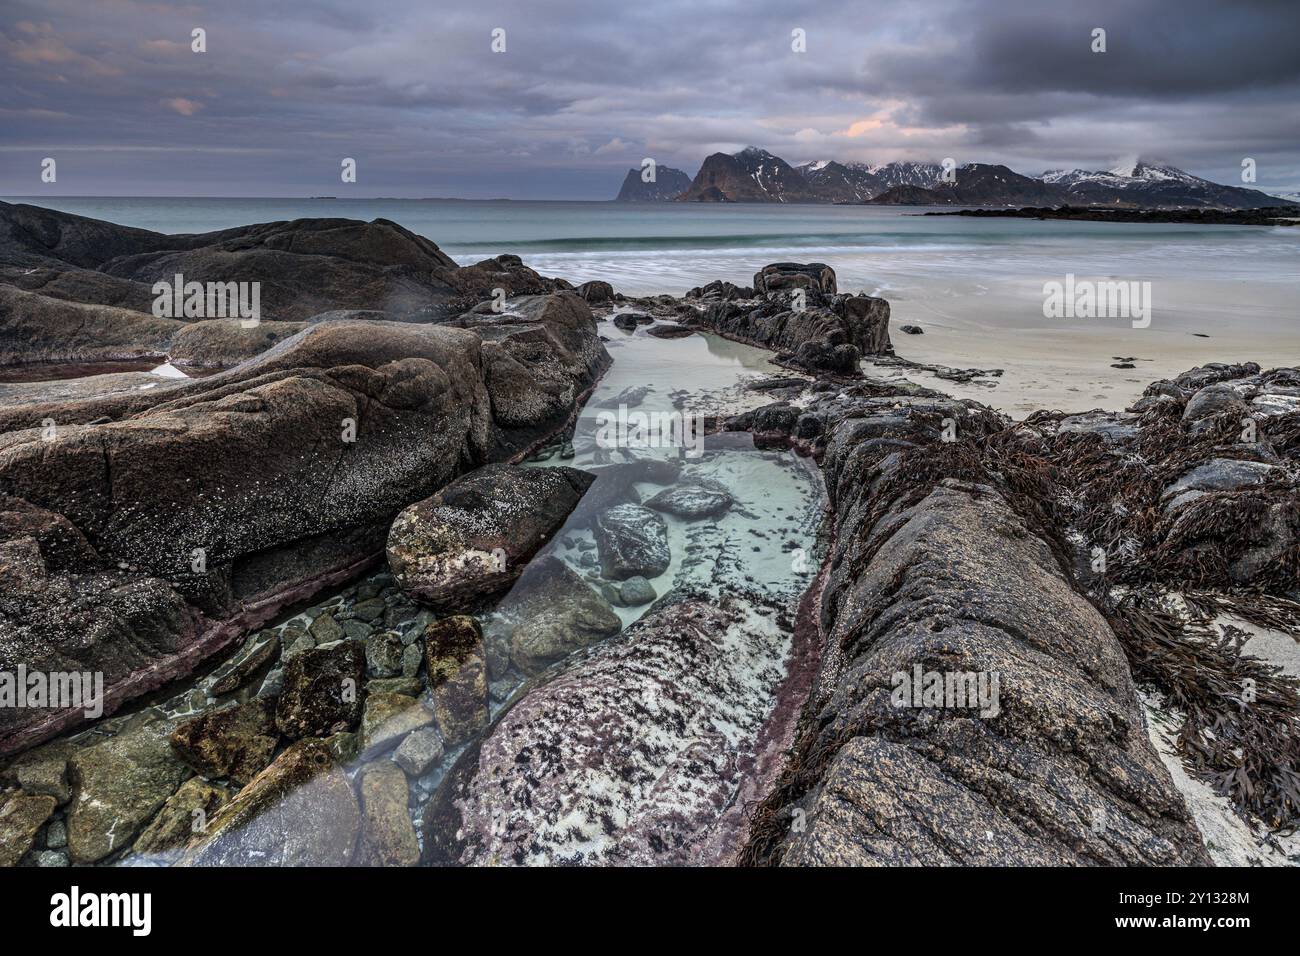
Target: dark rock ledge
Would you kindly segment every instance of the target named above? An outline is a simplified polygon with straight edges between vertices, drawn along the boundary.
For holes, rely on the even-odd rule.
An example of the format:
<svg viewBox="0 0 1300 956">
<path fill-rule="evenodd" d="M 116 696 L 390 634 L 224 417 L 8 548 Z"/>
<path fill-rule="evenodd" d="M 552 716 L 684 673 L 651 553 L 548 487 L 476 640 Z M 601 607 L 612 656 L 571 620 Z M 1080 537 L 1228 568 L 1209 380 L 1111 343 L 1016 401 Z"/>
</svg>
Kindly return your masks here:
<svg viewBox="0 0 1300 956">
<path fill-rule="evenodd" d="M 418 321 L 334 320 L 308 325 L 252 360 L 208 378 L 87 398 L 50 398 L 0 408 L 0 669 L 103 672 L 108 714 L 133 697 L 173 680 L 286 607 L 354 577 L 382 554 L 389 525 L 402 508 L 429 496 L 458 475 L 488 462 L 518 460 L 565 428 L 609 362 L 587 303 L 570 291 L 512 298 L 505 313 L 468 313 L 432 324 L 436 309 Z M 166 237 L 7 204 L 0 208 L 0 261 L 64 270 L 49 279 L 66 302 L 105 294 L 108 273 L 146 282 L 158 270 L 202 278 L 205 263 L 224 262 L 239 276 L 273 268 L 293 283 L 311 285 L 311 260 L 336 254 L 401 284 L 397 260 L 445 259 L 433 244 L 392 225 L 310 220 L 201 237 Z M 0 755 L 21 750 L 83 721 L 82 711 L 6 708 L 0 715 Z M 445 260 L 436 299 L 444 313 L 486 284 L 522 278 L 540 288 L 550 283 L 513 261 L 458 269 Z M 335 308 L 379 303 L 318 286 L 317 305 Z M 146 250 L 184 245 L 183 263 Z M 0 268 L 0 280 L 32 281 Z"/>
</svg>

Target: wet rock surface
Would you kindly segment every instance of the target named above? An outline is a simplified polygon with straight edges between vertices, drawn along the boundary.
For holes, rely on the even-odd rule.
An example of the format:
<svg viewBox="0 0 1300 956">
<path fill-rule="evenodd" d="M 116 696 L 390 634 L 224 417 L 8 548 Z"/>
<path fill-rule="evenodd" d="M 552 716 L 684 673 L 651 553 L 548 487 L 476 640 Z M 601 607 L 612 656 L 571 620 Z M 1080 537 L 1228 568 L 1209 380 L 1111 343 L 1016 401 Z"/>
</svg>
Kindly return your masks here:
<svg viewBox="0 0 1300 956">
<path fill-rule="evenodd" d="M 499 464 L 489 465 L 454 481 L 434 496 L 404 510 L 393 523 L 387 542 L 388 563 L 400 588 L 421 602 L 440 611 L 465 609 L 508 587 L 532 556 L 558 530 L 595 478 L 573 468 L 528 468 Z"/>
<path fill-rule="evenodd" d="M 330 322 L 312 326 L 235 370 L 182 384 L 81 400 L 0 408 L 0 512 L 10 517 L 0 522 L 0 645 L 33 668 L 65 670 L 71 667 L 105 673 L 109 709 L 190 669 L 251 625 L 256 626 L 293 601 L 353 576 L 380 553 L 393 516 L 475 465 L 516 456 L 566 423 L 580 397 L 609 362 L 586 304 L 571 292 L 514 300 L 510 314 L 477 316 L 463 328 L 392 322 Z M 50 715 L 10 710 L 0 713 L 0 752 L 12 751 L 79 721 L 76 710 Z M 68 623 L 78 621 L 88 638 L 68 641 Z M 57 423 L 52 441 L 40 423 Z"/>
<path fill-rule="evenodd" d="M 518 700 L 481 743 L 467 751 L 424 816 L 425 862 L 440 864 L 676 864 L 725 860 L 734 847 L 734 822 L 726 812 L 756 754 L 758 733 L 771 708 L 788 645 L 770 619 L 771 611 L 737 599 L 682 599 L 648 615 L 621 636 L 593 647 L 549 682 Z"/>
<path fill-rule="evenodd" d="M 650 577 L 658 576 L 667 568 L 671 560 L 666 528 L 662 517 L 647 508 L 632 504 L 620 504 L 606 510 L 596 520 L 596 540 L 604 576 L 614 580 L 620 580 L 635 575 Z"/>
</svg>

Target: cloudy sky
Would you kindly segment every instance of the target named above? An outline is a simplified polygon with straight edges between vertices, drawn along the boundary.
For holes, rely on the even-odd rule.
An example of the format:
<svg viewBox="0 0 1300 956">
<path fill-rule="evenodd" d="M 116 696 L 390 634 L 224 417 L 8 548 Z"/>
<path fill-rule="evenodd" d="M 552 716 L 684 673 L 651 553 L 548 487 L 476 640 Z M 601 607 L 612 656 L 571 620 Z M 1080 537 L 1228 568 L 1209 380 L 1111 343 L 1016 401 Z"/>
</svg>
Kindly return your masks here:
<svg viewBox="0 0 1300 956">
<path fill-rule="evenodd" d="M 909 158 L 1001 162 L 1029 175 L 1059 167 L 1107 168 L 1134 154 L 1162 160 L 1222 182 L 1239 182 L 1242 157 L 1255 158 L 1261 188 L 1300 190 L 1300 0 L 1074 0 L 1060 3 L 999 0 L 732 0 L 228 0 L 173 3 L 130 0 L 6 0 L 0 8 L 0 195 L 428 196 L 601 199 L 613 197 L 627 169 L 647 157 L 694 174 L 704 156 L 756 143 L 792 162 L 829 158 L 875 162 Z M 339 181 L 343 157 L 358 161 L 357 183 Z M 40 183 L 44 157 L 57 159 L 57 184 Z M 1106 53 L 1091 52 L 1094 28 L 1106 29 Z M 191 50 L 193 29 L 206 30 L 206 53 Z M 806 53 L 791 50 L 795 29 L 806 34 Z M 495 29 L 504 30 L 505 52 L 492 52 Z"/>
</svg>

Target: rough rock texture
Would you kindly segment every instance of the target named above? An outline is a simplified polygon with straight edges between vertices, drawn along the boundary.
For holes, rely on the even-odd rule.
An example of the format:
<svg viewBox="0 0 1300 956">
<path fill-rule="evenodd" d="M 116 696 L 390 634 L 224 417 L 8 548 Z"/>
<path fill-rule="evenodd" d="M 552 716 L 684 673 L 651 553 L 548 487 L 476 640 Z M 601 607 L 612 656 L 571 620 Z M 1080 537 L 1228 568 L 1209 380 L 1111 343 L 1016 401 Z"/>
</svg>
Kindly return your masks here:
<svg viewBox="0 0 1300 956">
<path fill-rule="evenodd" d="M 228 788 L 194 777 L 186 781 L 166 803 L 155 818 L 141 833 L 132 848 L 134 853 L 171 858 L 178 855 L 195 835 L 203 832 L 210 820 L 235 795 Z"/>
<path fill-rule="evenodd" d="M 241 786 L 246 784 L 271 761 L 278 739 L 274 715 L 274 703 L 263 699 L 255 699 L 246 703 L 207 712 L 178 725 L 170 737 L 172 747 L 180 758 L 197 773 L 208 778 L 229 778 Z"/>
<path fill-rule="evenodd" d="M 509 313 L 472 316 L 462 328 L 386 322 L 329 322 L 309 327 L 248 363 L 208 378 L 101 397 L 0 407 L 0 667 L 99 671 L 105 674 L 107 710 L 180 674 L 287 605 L 351 575 L 381 553 L 389 525 L 400 510 L 476 466 L 521 455 L 567 423 L 577 402 L 609 362 L 587 305 L 572 292 L 514 300 Z M 0 753 L 12 752 L 83 720 L 80 711 L 42 712 L 24 709 L 0 712 Z"/>
<path fill-rule="evenodd" d="M 724 488 L 701 482 L 683 482 L 655 494 L 645 504 L 649 508 L 687 519 L 697 519 L 717 516 L 728 510 L 734 502 L 733 497 Z"/>
<path fill-rule="evenodd" d="M 120 734 L 92 747 L 78 751 L 71 759 L 70 772 L 73 794 L 67 817 L 68 847 L 73 863 L 92 863 L 131 843 L 137 831 L 157 813 L 191 772 L 174 754 L 168 738 L 174 725 L 166 721 L 153 721 Z"/>
<path fill-rule="evenodd" d="M 193 866 L 345 866 L 351 861 L 362 821 L 356 798 L 343 772 L 337 768 L 325 742 L 311 738 L 291 745 L 209 821 L 207 830 L 191 843 L 180 863 Z"/>
<path fill-rule="evenodd" d="M 292 659 L 285 667 L 283 690 L 276 703 L 275 724 L 279 732 L 290 738 L 324 735 L 353 728 L 361 718 L 365 701 L 365 651 L 361 642 L 350 640 L 306 651 Z"/>
<path fill-rule="evenodd" d="M 815 291 L 827 295 L 834 295 L 837 291 L 836 274 L 831 267 L 823 263 L 804 264 L 789 262 L 767 264 L 754 275 L 753 286 L 755 293 L 759 295 L 769 292 L 777 292 L 785 289 L 798 288 Z"/>
<path fill-rule="evenodd" d="M 22 791 L 17 791 L 9 794 L 0 793 L 0 868 L 14 867 L 32 849 L 38 831 L 55 809 L 56 802 L 53 796 L 29 794 Z"/>
<path fill-rule="evenodd" d="M 1116 637 L 1098 611 L 1076 591 L 1038 529 L 992 484 L 944 475 L 973 471 L 982 431 L 1000 430 L 1002 422 L 979 407 L 920 395 L 871 398 L 846 396 L 857 407 L 847 415 L 843 396 L 828 401 L 826 434 L 819 438 L 838 534 L 821 603 L 827 662 L 804 714 L 801 737 L 785 779 L 760 810 L 765 835 L 750 847 L 754 860 L 798 865 L 925 864 L 1202 864 L 1209 860 L 1183 801 L 1150 744 L 1128 666 Z M 908 706 L 894 696 L 898 677 L 922 673 L 998 676 L 996 706 L 983 711 L 951 699 L 948 706 Z M 941 445 L 941 418 L 957 418 L 967 445 Z M 894 479 L 906 469 L 921 472 L 906 481 Z"/>
<path fill-rule="evenodd" d="M 621 621 L 608 602 L 588 584 L 563 560 L 549 554 L 531 564 L 512 591 L 498 606 L 498 615 L 487 626 L 488 654 L 493 660 L 492 677 L 500 676 L 507 662 L 526 675 L 536 674 L 574 651 L 617 633 L 621 628 Z"/>
<path fill-rule="evenodd" d="M 828 284 L 803 272 L 774 272 L 767 282 L 767 290 L 756 288 L 754 299 L 727 298 L 705 299 L 706 307 L 690 319 L 694 324 L 728 338 L 777 351 L 777 361 L 802 370 L 856 376 L 861 356 L 892 353 L 889 331 L 889 305 L 885 299 L 861 295 L 834 294 L 834 272 L 827 267 L 830 277 Z M 803 295 L 802 309 L 793 291 Z M 799 281 L 778 279 L 787 275 L 797 277 Z M 823 285 L 829 285 L 830 291 L 822 291 Z"/>
<path fill-rule="evenodd" d="M 668 567 L 671 560 L 666 526 L 662 517 L 649 509 L 635 504 L 621 504 L 608 509 L 598 517 L 595 527 L 599 556 L 604 576 L 612 580 L 620 580 L 636 575 L 650 578 L 662 574 Z"/>
<path fill-rule="evenodd" d="M 413 597 L 439 611 L 465 609 L 508 587 L 535 553 L 560 528 L 596 476 L 570 468 L 532 468 L 494 463 L 457 479 L 435 495 L 404 510 L 389 529 L 387 559 L 397 585 Z"/>
<path fill-rule="evenodd" d="M 459 615 L 432 622 L 423 633 L 429 691 L 437 724 L 447 745 L 455 746 L 469 739 L 488 723 L 487 670 L 482 634 L 477 621 L 470 616 Z"/>
<path fill-rule="evenodd" d="M 361 725 L 361 755 L 368 758 L 394 747 L 409 733 L 428 726 L 433 722 L 433 716 L 417 699 L 398 693 L 381 692 L 368 694 Z"/>
<path fill-rule="evenodd" d="M 676 864 L 725 861 L 734 847 L 740 812 L 736 792 L 752 767 L 760 730 L 771 709 L 789 644 L 766 609 L 737 598 L 700 597 L 677 601 L 636 622 L 623 636 L 596 646 L 564 667 L 560 675 L 516 701 L 482 741 L 468 748 L 427 808 L 423 821 L 426 862 L 438 864 Z"/>
</svg>

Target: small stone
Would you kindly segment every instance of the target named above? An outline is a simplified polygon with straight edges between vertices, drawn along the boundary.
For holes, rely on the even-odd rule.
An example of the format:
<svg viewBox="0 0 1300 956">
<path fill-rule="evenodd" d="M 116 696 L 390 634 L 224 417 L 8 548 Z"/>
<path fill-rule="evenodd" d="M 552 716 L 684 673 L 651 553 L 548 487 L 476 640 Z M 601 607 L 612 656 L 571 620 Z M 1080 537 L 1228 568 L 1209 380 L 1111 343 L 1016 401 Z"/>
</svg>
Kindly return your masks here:
<svg viewBox="0 0 1300 956">
<path fill-rule="evenodd" d="M 368 675 L 375 677 L 392 677 L 402 673 L 403 647 L 400 636 L 393 632 L 385 632 L 373 636 L 366 644 L 366 658 Z"/>
<path fill-rule="evenodd" d="M 66 822 L 60 818 L 51 821 L 47 827 L 46 840 L 46 846 L 51 849 L 60 849 L 66 847 L 67 841 Z"/>
<path fill-rule="evenodd" d="M 261 631 L 249 637 L 239 651 L 224 665 L 215 672 L 210 692 L 212 696 L 219 696 L 233 693 L 251 681 L 254 675 L 273 660 L 280 647 L 273 632 Z"/>
<path fill-rule="evenodd" d="M 424 634 L 428 682 L 435 716 L 446 743 L 454 746 L 470 738 L 488 724 L 486 667 L 482 634 L 476 619 L 465 615 L 455 615 L 432 623 Z"/>
<path fill-rule="evenodd" d="M 257 698 L 246 703 L 209 712 L 179 724 L 171 735 L 171 743 L 178 756 L 196 772 L 209 779 L 228 777 L 240 786 L 246 785 L 259 772 L 271 762 L 278 740 L 273 716 L 276 705 L 265 699 Z"/>
<path fill-rule="evenodd" d="M 345 634 L 347 639 L 365 641 L 374 633 L 374 628 L 369 624 L 359 620 L 347 620 L 341 625 Z"/>
<path fill-rule="evenodd" d="M 34 795 L 19 791 L 9 796 L 0 806 L 0 868 L 13 867 L 33 848 L 38 831 L 56 808 L 56 799 L 48 794 Z"/>
<path fill-rule="evenodd" d="M 368 694 L 361 729 L 362 751 L 365 756 L 372 756 L 392 747 L 410 732 L 431 725 L 434 716 L 415 698 L 393 693 Z"/>
<path fill-rule="evenodd" d="M 411 732 L 398 746 L 393 755 L 394 761 L 411 777 L 418 778 L 423 776 L 443 759 L 444 745 L 436 732 L 429 727 Z"/>
<path fill-rule="evenodd" d="M 322 613 L 312 623 L 308 631 L 314 638 L 317 645 L 329 643 L 343 639 L 346 635 L 342 628 L 330 613 Z"/>
<path fill-rule="evenodd" d="M 359 642 L 342 641 L 331 647 L 314 648 L 291 660 L 285 667 L 284 688 L 277 701 L 276 724 L 281 733 L 293 739 L 305 736 L 322 735 L 353 727 L 360 719 L 364 703 L 362 690 L 365 674 L 365 650 Z"/>
<path fill-rule="evenodd" d="M 622 603 L 630 607 L 635 607 L 651 603 L 657 598 L 657 594 L 651 583 L 645 578 L 641 576 L 634 576 L 624 581 L 619 589 Z"/>
<path fill-rule="evenodd" d="M 196 833 L 202 833 L 211 819 L 232 797 L 233 793 L 227 788 L 193 777 L 186 781 L 166 803 L 155 818 L 142 832 L 132 848 L 136 854 L 163 854 L 183 848 Z"/>
<path fill-rule="evenodd" d="M 413 678 L 417 675 L 423 661 L 423 646 L 419 640 L 404 647 L 401 656 L 401 672 L 404 677 Z"/>
<path fill-rule="evenodd" d="M 382 598 L 373 597 L 355 604 L 353 611 L 357 619 L 369 622 L 380 618 L 386 610 L 386 605 Z"/>
<path fill-rule="evenodd" d="M 39 854 L 37 858 L 37 866 L 44 868 L 57 868 L 70 866 L 69 856 L 65 853 L 52 851 L 44 851 Z"/>
</svg>

